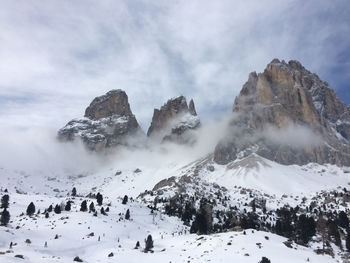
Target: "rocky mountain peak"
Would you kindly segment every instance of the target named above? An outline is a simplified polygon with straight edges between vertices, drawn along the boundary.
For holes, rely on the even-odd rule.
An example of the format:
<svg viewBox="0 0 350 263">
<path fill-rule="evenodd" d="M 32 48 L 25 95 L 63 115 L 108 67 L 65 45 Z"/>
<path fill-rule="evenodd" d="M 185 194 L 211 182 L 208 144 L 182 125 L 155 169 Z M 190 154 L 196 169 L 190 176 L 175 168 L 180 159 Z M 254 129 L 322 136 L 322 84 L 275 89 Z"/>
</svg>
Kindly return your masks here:
<svg viewBox="0 0 350 263">
<path fill-rule="evenodd" d="M 58 131 L 58 139 L 65 141 L 72 141 L 78 138 L 80 138 L 90 150 L 99 150 L 119 145 L 126 144 L 126 137 L 141 131 L 137 121 L 130 108 L 127 95 L 124 91 L 117 89 L 119 90 L 112 90 L 101 96 L 95 98 L 85 110 L 85 114 L 83 118 L 74 119 L 67 123 L 63 128 Z"/>
<path fill-rule="evenodd" d="M 180 138 L 188 130 L 196 129 L 199 126 L 200 122 L 196 112 L 195 107 L 193 100 L 191 100 L 188 106 L 185 96 L 178 96 L 180 97 L 173 98 L 169 100 L 159 109 L 154 109 L 154 112 L 151 125 L 148 130 L 147 135 L 154 137 L 160 137 L 162 141 L 167 140 L 181 142 L 186 143 L 184 142 L 188 140 L 183 141 Z"/>
<path fill-rule="evenodd" d="M 215 150 L 214 159 L 219 163 L 228 163 L 240 155 L 255 152 L 266 158 L 285 164 L 304 164 L 309 162 L 326 163 L 333 163 L 341 165 L 350 163 L 349 135 L 350 127 L 349 109 L 337 96 L 333 90 L 315 74 L 305 69 L 300 62 L 294 60 L 287 62 L 274 59 L 267 66 L 263 73 L 258 74 L 254 72 L 250 74 L 248 80 L 243 87 L 233 106 L 235 117 L 230 126 L 231 132 L 228 138 L 219 143 Z M 275 137 L 279 137 L 278 131 L 283 132 L 290 132 L 293 136 L 293 131 L 299 128 L 310 132 L 314 137 L 318 137 L 323 142 L 316 145 L 318 146 L 305 144 L 297 149 L 292 141 L 280 142 L 265 138 L 271 129 L 275 129 L 276 133 Z M 246 140 L 236 139 L 240 134 L 251 135 Z"/>
<path fill-rule="evenodd" d="M 188 108 L 189 106 L 189 111 L 191 115 L 196 116 L 197 116 L 197 115 L 193 99 L 191 99 L 189 103 L 189 104 Z"/>
<path fill-rule="evenodd" d="M 128 102 L 128 97 L 125 91 L 119 89 L 117 90 L 112 90 L 101 96 L 95 98 L 86 109 L 84 117 L 86 117 L 93 120 L 97 120 L 103 118 L 109 117 L 114 115 L 125 116 L 129 116 L 133 115 L 131 111 L 130 106 Z"/>
</svg>

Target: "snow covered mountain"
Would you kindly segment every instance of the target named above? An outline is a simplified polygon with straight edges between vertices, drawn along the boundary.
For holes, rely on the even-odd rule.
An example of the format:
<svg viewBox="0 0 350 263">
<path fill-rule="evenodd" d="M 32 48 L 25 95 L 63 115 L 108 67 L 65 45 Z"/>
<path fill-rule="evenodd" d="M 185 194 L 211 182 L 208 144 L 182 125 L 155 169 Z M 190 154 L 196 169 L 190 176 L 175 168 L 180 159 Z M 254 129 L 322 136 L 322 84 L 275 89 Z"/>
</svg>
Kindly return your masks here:
<svg viewBox="0 0 350 263">
<path fill-rule="evenodd" d="M 10 142 L 8 157 L 0 158 L 0 195 L 2 199 L 2 224 L 0 228 L 0 262 L 70 262 L 74 261 L 93 262 L 252 262 L 348 262 L 350 245 L 349 204 L 350 199 L 349 136 L 349 109 L 324 82 L 295 61 L 285 62 L 274 59 L 261 74 L 252 73 L 235 102 L 232 115 L 219 121 L 200 122 L 192 99 L 188 106 L 185 97 L 181 96 L 170 100 L 159 109 L 155 110 L 147 136 L 143 133 L 131 111 L 126 93 L 118 89 L 100 97 L 95 98 L 86 110 L 84 118 L 71 121 L 58 132 L 59 141 L 41 136 L 40 140 L 48 140 L 44 147 L 39 147 L 32 141 L 35 146 L 23 153 L 23 145 Z M 10 212 L 10 220 L 6 220 L 5 211 Z M 36 209 L 27 207 L 32 201 Z M 7 161 L 17 159 L 16 165 Z"/>
</svg>

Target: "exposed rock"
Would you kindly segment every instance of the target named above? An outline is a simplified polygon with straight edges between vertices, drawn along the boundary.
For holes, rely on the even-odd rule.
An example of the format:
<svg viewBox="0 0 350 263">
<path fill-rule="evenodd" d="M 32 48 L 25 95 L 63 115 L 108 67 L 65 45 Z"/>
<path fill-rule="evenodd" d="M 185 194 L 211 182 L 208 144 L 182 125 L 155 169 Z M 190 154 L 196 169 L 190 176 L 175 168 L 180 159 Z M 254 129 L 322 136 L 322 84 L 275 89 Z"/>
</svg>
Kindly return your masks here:
<svg viewBox="0 0 350 263">
<path fill-rule="evenodd" d="M 179 96 L 179 97 L 171 99 L 159 109 L 154 109 L 151 126 L 148 130 L 147 135 L 154 138 L 160 138 L 161 141 L 170 141 L 180 143 L 187 143 L 192 142 L 194 138 L 190 136 L 187 132 L 195 129 L 199 127 L 200 123 L 199 117 L 197 115 L 194 104 L 192 99 L 188 107 L 185 96 Z"/>
<path fill-rule="evenodd" d="M 248 78 L 234 104 L 233 109 L 234 114 L 229 129 L 229 136 L 220 142 L 215 148 L 214 160 L 221 165 L 253 153 L 283 164 L 305 164 L 310 162 L 329 163 L 340 165 L 350 165 L 350 150 L 348 138 L 350 138 L 350 112 L 347 106 L 341 102 L 333 90 L 315 74 L 308 71 L 298 61 L 292 61 L 288 63 L 274 59 L 266 68 L 264 72 L 259 74 L 251 73 Z"/>
<path fill-rule="evenodd" d="M 128 102 L 128 98 L 125 92 L 121 90 L 111 90 L 105 95 L 95 98 L 87 108 L 85 111 L 85 116 L 79 119 L 75 119 L 71 121 L 64 127 L 58 131 L 58 139 L 65 141 L 71 141 L 80 137 L 90 150 L 98 150 L 122 144 L 126 144 L 126 137 L 140 131 L 140 128 L 135 117 L 132 113 Z"/>
<path fill-rule="evenodd" d="M 189 105 L 189 111 L 191 115 L 196 116 L 197 116 L 197 115 L 193 99 L 191 99 Z"/>
</svg>

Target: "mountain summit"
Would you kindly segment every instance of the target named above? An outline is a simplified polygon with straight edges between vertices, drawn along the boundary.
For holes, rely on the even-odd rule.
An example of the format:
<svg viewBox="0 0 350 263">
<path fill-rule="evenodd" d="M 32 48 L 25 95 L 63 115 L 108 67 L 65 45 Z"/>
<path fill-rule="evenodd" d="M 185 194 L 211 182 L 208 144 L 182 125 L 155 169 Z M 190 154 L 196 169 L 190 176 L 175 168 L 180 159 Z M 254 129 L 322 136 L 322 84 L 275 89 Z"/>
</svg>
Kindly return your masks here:
<svg viewBox="0 0 350 263">
<path fill-rule="evenodd" d="M 140 131 L 140 128 L 138 123 L 130 108 L 127 95 L 122 89 L 108 91 L 105 95 L 97 97 L 92 101 L 90 105 L 86 108 L 84 118 L 71 120 L 68 124 L 58 131 L 58 138 L 64 141 L 70 141 L 80 137 L 90 150 L 98 150 L 126 143 L 126 137 Z"/>
<path fill-rule="evenodd" d="M 228 136 L 221 141 L 216 147 L 213 159 L 220 164 L 225 164 L 238 158 L 254 153 L 282 164 L 303 164 L 314 162 L 322 164 L 327 163 L 342 165 L 350 165 L 350 112 L 348 107 L 340 100 L 332 89 L 316 75 L 305 69 L 299 62 L 294 60 L 287 62 L 275 59 L 266 66 L 265 72 L 257 74 L 254 72 L 250 74 L 248 80 L 243 87 L 233 106 L 233 118 L 228 128 Z"/>
<path fill-rule="evenodd" d="M 180 96 L 169 100 L 159 109 L 154 109 L 151 125 L 148 130 L 147 135 L 154 138 L 155 137 L 159 138 L 163 141 L 170 141 L 180 143 L 182 144 L 185 143 L 193 142 L 194 140 L 193 136 L 188 136 L 187 132 L 195 129 L 199 127 L 200 121 L 195 109 L 194 101 L 191 99 L 188 105 L 185 96 Z"/>
</svg>

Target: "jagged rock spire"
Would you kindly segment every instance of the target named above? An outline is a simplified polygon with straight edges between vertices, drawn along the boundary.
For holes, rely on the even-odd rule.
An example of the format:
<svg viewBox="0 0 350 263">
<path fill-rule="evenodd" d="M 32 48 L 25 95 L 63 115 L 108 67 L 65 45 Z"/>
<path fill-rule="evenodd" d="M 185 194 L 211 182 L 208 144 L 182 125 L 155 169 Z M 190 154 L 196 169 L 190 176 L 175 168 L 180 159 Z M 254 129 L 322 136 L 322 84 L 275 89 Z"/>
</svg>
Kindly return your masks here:
<svg viewBox="0 0 350 263">
<path fill-rule="evenodd" d="M 246 155 L 254 152 L 269 159 L 285 164 L 305 164 L 310 162 L 325 163 L 331 163 L 341 165 L 350 165 L 350 147 L 349 143 L 350 133 L 350 113 L 348 107 L 340 100 L 332 89 L 316 75 L 305 69 L 300 62 L 293 60 L 287 62 L 274 59 L 267 66 L 263 73 L 258 74 L 254 72 L 250 74 L 248 80 L 243 87 L 233 106 L 233 111 L 236 117 L 231 124 L 229 136 L 218 144 L 215 150 L 214 157 L 215 161 L 222 164 L 230 162 L 239 156 Z M 303 138 L 295 139 L 294 143 L 288 138 L 298 133 L 295 127 L 309 131 L 310 139 L 319 138 L 319 142 L 316 146 L 310 143 L 300 144 Z M 267 139 L 268 133 L 272 128 L 275 132 L 274 138 Z M 282 136 L 282 131 L 288 131 L 291 136 Z M 278 140 L 283 137 L 285 141 Z M 300 136 L 305 137 L 301 132 Z"/>
</svg>

